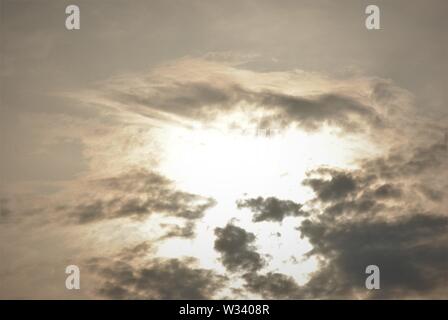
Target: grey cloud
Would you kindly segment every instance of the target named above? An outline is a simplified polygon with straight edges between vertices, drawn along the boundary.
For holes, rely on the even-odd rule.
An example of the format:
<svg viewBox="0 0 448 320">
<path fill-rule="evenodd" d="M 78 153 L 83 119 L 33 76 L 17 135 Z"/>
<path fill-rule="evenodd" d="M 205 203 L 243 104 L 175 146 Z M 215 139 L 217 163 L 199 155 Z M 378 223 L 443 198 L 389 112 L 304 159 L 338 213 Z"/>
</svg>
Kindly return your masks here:
<svg viewBox="0 0 448 320">
<path fill-rule="evenodd" d="M 374 195 L 379 198 L 397 198 L 401 197 L 402 193 L 400 189 L 398 187 L 388 183 L 378 187 L 374 192 Z"/>
<path fill-rule="evenodd" d="M 360 214 L 364 215 L 369 214 L 375 214 L 381 210 L 385 209 L 385 204 L 379 203 L 374 200 L 366 198 L 360 198 L 360 199 L 344 201 L 344 200 L 325 207 L 324 212 L 327 218 L 333 218 L 344 215 L 347 216 L 352 213 L 359 215 Z"/>
<path fill-rule="evenodd" d="M 176 82 L 170 84 L 151 86 L 149 84 L 145 91 L 141 92 L 135 92 L 131 89 L 127 92 L 112 92 L 113 98 L 124 103 L 134 103 L 138 105 L 181 116 L 195 118 L 210 118 L 213 114 L 227 110 L 235 103 L 244 99 L 244 93 L 236 85 L 229 88 L 216 86 L 209 83 L 199 82 L 182 83 Z"/>
<path fill-rule="evenodd" d="M 381 103 L 386 103 L 392 100 L 396 97 L 396 93 L 394 92 L 393 91 L 388 83 L 384 81 L 378 81 L 373 87 L 372 93 L 372 97 L 377 101 Z"/>
<path fill-rule="evenodd" d="M 368 219 L 336 223 L 319 219 L 314 221 L 306 219 L 299 228 L 303 237 L 308 238 L 314 249 L 307 254 L 311 256 L 316 255 L 322 258 L 320 269 L 311 274 L 310 280 L 300 287 L 290 276 L 270 272 L 264 275 L 256 273 L 243 275 L 246 290 L 259 294 L 266 299 L 349 299 L 361 295 L 374 299 L 441 297 L 441 292 L 448 294 L 445 289 L 448 280 L 445 271 L 448 266 L 448 242 L 445 235 L 448 230 L 448 220 L 447 216 L 424 214 L 414 214 L 394 221 L 368 220 Z M 381 274 L 381 289 L 372 291 L 365 289 L 366 267 L 372 264 L 379 266 Z"/>
<path fill-rule="evenodd" d="M 333 216 L 333 217 L 345 215 L 347 218 L 350 214 L 374 216 L 377 212 L 385 212 L 390 209 L 394 208 L 395 203 L 389 203 L 388 200 L 397 200 L 401 198 L 403 194 L 403 190 L 394 185 L 388 183 L 378 185 L 374 183 L 365 185 L 361 188 L 359 188 L 352 192 L 350 197 L 337 200 L 324 207 L 323 213 L 328 217 Z"/>
<path fill-rule="evenodd" d="M 316 170 L 312 173 L 319 175 L 304 181 L 316 192 L 316 198 L 309 203 L 316 204 L 318 213 L 303 222 L 298 229 L 303 237 L 308 239 L 313 248 L 308 255 L 321 257 L 321 268 L 313 274 L 309 282 L 300 289 L 300 294 L 310 298 L 351 298 L 360 294 L 365 295 L 370 298 L 425 297 L 444 296 L 447 282 L 446 271 L 448 264 L 448 239 L 446 235 L 448 230 L 448 220 L 447 213 L 421 209 L 427 207 L 427 198 L 437 201 L 440 191 L 434 186 L 427 186 L 433 176 L 444 177 L 444 172 L 440 170 L 445 162 L 443 155 L 446 151 L 446 146 L 436 142 L 426 147 L 412 148 L 408 156 L 404 150 L 394 152 L 387 158 L 379 158 L 368 161 L 361 161 L 359 169 L 351 171 L 324 168 Z M 366 278 L 365 267 L 372 264 L 379 265 L 381 272 L 381 291 L 366 291 L 364 284 Z"/>
<path fill-rule="evenodd" d="M 8 199 L 4 198 L 0 198 L 0 217 L 6 217 L 10 215 L 11 214 L 11 210 L 9 208 L 8 203 Z"/>
<path fill-rule="evenodd" d="M 410 188 L 406 187 L 405 183 L 396 182 L 393 180 L 382 178 L 374 172 L 361 166 L 361 169 L 349 171 L 338 169 L 322 168 L 309 172 L 308 177 L 302 183 L 307 186 L 310 186 L 317 195 L 309 204 L 318 204 L 322 214 L 322 218 L 329 219 L 336 219 L 337 217 L 352 218 L 361 215 L 373 217 L 377 213 L 384 213 L 395 210 L 397 205 L 400 205 L 400 200 L 414 191 Z"/>
<path fill-rule="evenodd" d="M 105 178 L 97 181 L 99 184 L 111 189 L 119 190 L 124 191 L 147 192 L 151 192 L 155 186 L 159 185 L 163 186 L 168 185 L 171 183 L 168 179 L 154 172 L 149 171 L 142 169 L 134 169 L 115 177 Z"/>
<path fill-rule="evenodd" d="M 215 231 L 216 239 L 214 245 L 215 250 L 221 254 L 221 263 L 230 271 L 240 271 L 244 270 L 249 271 L 255 271 L 260 269 L 264 266 L 264 261 L 261 255 L 255 251 L 255 248 L 253 244 L 256 238 L 254 234 L 246 231 L 239 227 L 228 223 L 224 228 L 216 228 Z"/>
<path fill-rule="evenodd" d="M 150 254 L 154 253 L 154 247 L 153 243 L 146 241 L 147 242 L 142 242 L 137 244 L 133 246 L 124 248 L 117 256 L 116 259 L 128 262 L 134 261 L 147 256 Z M 100 259 L 93 259 L 89 262 L 99 262 L 102 260 Z"/>
<path fill-rule="evenodd" d="M 289 200 L 280 200 L 274 197 L 269 197 L 265 199 L 261 197 L 249 199 L 241 200 L 237 202 L 237 208 L 249 208 L 254 214 L 252 221 L 256 222 L 267 221 L 281 222 L 285 217 L 290 216 L 304 216 L 308 214 L 301 210 L 302 205 Z"/>
<path fill-rule="evenodd" d="M 311 172 L 304 183 L 312 188 L 316 195 L 309 203 L 314 209 L 310 218 L 303 221 L 298 228 L 302 237 L 308 239 L 313 248 L 306 256 L 319 258 L 320 268 L 312 274 L 309 281 L 300 287 L 293 279 L 281 274 L 249 274 L 244 276 L 246 289 L 259 294 L 266 298 L 294 299 L 315 298 L 349 299 L 354 297 L 379 298 L 414 298 L 443 297 L 448 294 L 446 290 L 447 283 L 446 271 L 448 267 L 448 217 L 445 212 L 423 210 L 428 200 L 440 202 L 441 192 L 436 187 L 427 185 L 434 175 L 443 177 L 444 172 L 440 170 L 446 161 L 443 157 L 446 147 L 438 142 L 423 148 L 411 148 L 412 152 L 408 155 L 403 151 L 396 151 L 389 156 L 390 161 L 386 161 L 382 158 L 361 162 L 360 168 L 352 171 L 327 168 L 320 168 Z M 365 288 L 366 267 L 372 264 L 379 266 L 381 274 L 381 290 L 370 291 Z"/>
<path fill-rule="evenodd" d="M 311 296 L 342 297 L 349 297 L 360 290 L 366 293 L 364 283 L 366 276 L 364 271 L 367 265 L 374 264 L 380 266 L 382 288 L 377 292 L 368 292 L 375 297 L 391 298 L 404 294 L 410 296 L 423 296 L 438 288 L 446 287 L 446 271 L 448 264 L 446 233 L 448 229 L 448 218 L 444 216 L 437 216 L 426 214 L 414 214 L 391 222 L 370 220 L 352 221 L 334 224 L 323 221 L 305 221 L 299 229 L 304 237 L 308 238 L 313 247 L 311 255 L 319 255 L 325 257 L 327 265 L 315 274 L 306 286 L 307 294 Z"/>
<path fill-rule="evenodd" d="M 330 179 L 320 178 L 308 178 L 303 181 L 303 184 L 309 186 L 316 192 L 317 196 L 320 200 L 325 202 L 329 201 L 333 201 L 346 198 L 352 192 L 356 191 L 357 187 L 357 182 L 355 178 L 349 173 L 339 172 L 329 172 L 333 174 Z"/>
<path fill-rule="evenodd" d="M 447 165 L 447 155 L 448 147 L 446 142 L 434 142 L 425 147 L 420 146 L 415 148 L 410 151 L 408 150 L 398 151 L 391 154 L 388 157 L 365 161 L 362 165 L 367 170 L 378 175 L 378 176 L 389 179 L 412 175 L 420 175 L 444 165 Z"/>
<path fill-rule="evenodd" d="M 12 210 L 10 207 L 9 202 L 7 198 L 0 198 L 0 224 L 6 222 L 12 214 Z"/>
<path fill-rule="evenodd" d="M 371 125 L 377 127 L 382 124 L 382 119 L 373 108 L 351 98 L 337 93 L 329 94 L 324 94 L 314 97 L 307 97 L 293 96 L 270 92 L 261 94 L 259 100 L 264 107 L 268 108 L 277 107 L 280 113 L 264 120 L 266 122 L 287 124 L 292 122 L 305 129 L 312 130 L 318 129 L 321 125 L 325 123 L 338 126 L 348 131 L 359 130 L 361 124 Z"/>
<path fill-rule="evenodd" d="M 211 270 L 202 269 L 196 266 L 197 261 L 193 258 L 175 259 L 162 259 L 158 258 L 139 265 L 131 264 L 124 260 L 96 259 L 92 259 L 89 264 L 90 269 L 98 275 L 102 283 L 98 291 L 101 296 L 112 299 L 166 299 L 170 300 L 187 299 L 212 299 L 222 286 L 226 278 L 217 274 Z"/>
<path fill-rule="evenodd" d="M 303 297 L 301 292 L 301 288 L 297 284 L 293 278 L 280 273 L 272 273 L 270 272 L 265 275 L 253 274 L 245 274 L 243 277 L 245 281 L 245 289 L 256 293 L 261 295 L 265 299 L 299 299 Z"/>
<path fill-rule="evenodd" d="M 74 210 L 74 214 L 76 217 L 79 223 L 83 224 L 99 220 L 105 217 L 104 207 L 103 202 L 99 201 L 95 201 L 95 202 L 87 204 L 81 204 L 77 206 Z"/>
<path fill-rule="evenodd" d="M 123 218 L 127 217 L 136 219 L 146 217 L 155 213 L 191 220 L 201 218 L 206 210 L 215 205 L 215 201 L 212 199 L 177 190 L 175 186 L 171 181 L 156 173 L 143 170 L 135 170 L 119 176 L 100 180 L 95 182 L 102 188 L 100 190 L 106 194 L 104 197 L 79 204 L 72 209 L 71 213 L 72 217 L 77 219 L 79 223 L 85 223 L 97 221 L 103 219 Z"/>
<path fill-rule="evenodd" d="M 279 92 L 264 90 L 256 91 L 245 87 L 235 79 L 227 79 L 216 84 L 206 83 L 202 81 L 169 81 L 152 77 L 144 80 L 146 87 L 133 88 L 128 85 L 122 85 L 106 93 L 111 100 L 120 102 L 128 106 L 134 105 L 166 113 L 205 121 L 215 118 L 221 113 L 240 108 L 243 101 L 247 106 L 245 111 L 250 112 L 256 109 L 267 111 L 270 113 L 253 119 L 260 128 L 271 127 L 278 127 L 282 128 L 291 125 L 295 125 L 307 130 L 317 130 L 324 124 L 335 125 L 347 131 L 354 131 L 359 130 L 366 125 L 376 127 L 382 126 L 384 121 L 374 108 L 357 99 L 338 92 L 334 92 L 311 96 L 299 96 L 289 95 Z M 253 77 L 258 77 L 255 72 Z"/>
<path fill-rule="evenodd" d="M 161 237 L 161 239 L 174 238 L 185 238 L 190 239 L 194 238 L 195 234 L 195 230 L 194 230 L 196 225 L 194 222 L 188 221 L 183 225 L 181 226 L 177 225 L 169 224 L 162 224 L 161 227 L 167 229 L 166 233 Z"/>
</svg>

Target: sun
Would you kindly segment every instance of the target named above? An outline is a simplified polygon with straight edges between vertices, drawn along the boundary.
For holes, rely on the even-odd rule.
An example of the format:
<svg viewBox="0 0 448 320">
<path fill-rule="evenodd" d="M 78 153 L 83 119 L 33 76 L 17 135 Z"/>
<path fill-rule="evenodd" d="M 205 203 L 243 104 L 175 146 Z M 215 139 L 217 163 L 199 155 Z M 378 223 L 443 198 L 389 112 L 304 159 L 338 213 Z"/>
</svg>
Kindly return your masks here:
<svg viewBox="0 0 448 320">
<path fill-rule="evenodd" d="M 322 165 L 344 168 L 353 167 L 353 160 L 362 148 L 362 140 L 357 143 L 353 139 L 334 134 L 334 130 L 327 126 L 319 131 L 311 132 L 300 130 L 294 127 L 271 130 L 260 130 L 253 125 L 245 114 L 232 115 L 232 120 L 239 119 L 239 128 L 229 127 L 228 117 L 210 126 L 187 127 L 171 126 L 165 130 L 162 139 L 163 157 L 160 170 L 181 187 L 191 192 L 214 197 L 223 200 L 244 196 L 275 196 L 296 201 L 305 201 L 310 195 L 300 188 L 300 182 L 308 171 Z"/>
</svg>

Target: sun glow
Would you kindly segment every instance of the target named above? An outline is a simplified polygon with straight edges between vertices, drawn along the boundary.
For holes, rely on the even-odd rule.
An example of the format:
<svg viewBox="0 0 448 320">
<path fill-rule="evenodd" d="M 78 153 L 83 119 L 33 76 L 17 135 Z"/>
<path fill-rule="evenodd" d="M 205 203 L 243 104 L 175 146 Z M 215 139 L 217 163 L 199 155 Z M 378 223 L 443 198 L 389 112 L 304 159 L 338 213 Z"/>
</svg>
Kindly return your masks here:
<svg viewBox="0 0 448 320">
<path fill-rule="evenodd" d="M 230 129 L 221 127 L 191 128 L 172 127 L 165 132 L 163 139 L 164 151 L 160 170 L 176 182 L 182 188 L 191 192 L 214 197 L 220 199 L 233 199 L 244 195 L 253 196 L 275 196 L 300 202 L 306 200 L 310 195 L 300 188 L 300 182 L 305 176 L 306 172 L 318 166 L 330 166 L 342 168 L 354 168 L 353 161 L 363 148 L 363 142 L 358 138 L 337 136 L 333 129 L 328 127 L 316 132 L 307 132 L 292 128 L 268 131 L 249 127 L 249 129 Z"/>
<path fill-rule="evenodd" d="M 304 259 L 304 254 L 312 248 L 306 239 L 301 239 L 297 229 L 301 218 L 287 218 L 281 223 L 273 223 L 267 222 L 253 223 L 249 209 L 237 209 L 236 201 L 243 198 L 272 196 L 285 200 L 291 200 L 302 204 L 313 197 L 312 192 L 300 184 L 308 171 L 321 166 L 329 166 L 343 168 L 354 168 L 354 160 L 361 152 L 365 156 L 366 149 L 362 140 L 358 137 L 337 135 L 334 128 L 324 127 L 320 131 L 312 132 L 301 131 L 294 127 L 270 131 L 257 129 L 239 113 L 239 123 L 247 123 L 246 129 L 231 127 L 227 118 L 211 126 L 181 127 L 170 127 L 163 131 L 161 138 L 163 147 L 162 157 L 159 170 L 177 184 L 180 189 L 193 193 L 214 198 L 218 202 L 216 206 L 208 210 L 196 228 L 197 237 L 191 240 L 177 239 L 168 240 L 159 246 L 158 254 L 165 256 L 176 257 L 189 255 L 199 257 L 203 267 L 225 271 L 219 261 L 219 256 L 213 248 L 215 227 L 224 227 L 230 220 L 257 236 L 256 244 L 258 252 L 270 258 L 265 271 L 275 271 L 293 276 L 300 285 L 307 281 L 309 273 L 318 268 L 316 259 Z"/>
</svg>

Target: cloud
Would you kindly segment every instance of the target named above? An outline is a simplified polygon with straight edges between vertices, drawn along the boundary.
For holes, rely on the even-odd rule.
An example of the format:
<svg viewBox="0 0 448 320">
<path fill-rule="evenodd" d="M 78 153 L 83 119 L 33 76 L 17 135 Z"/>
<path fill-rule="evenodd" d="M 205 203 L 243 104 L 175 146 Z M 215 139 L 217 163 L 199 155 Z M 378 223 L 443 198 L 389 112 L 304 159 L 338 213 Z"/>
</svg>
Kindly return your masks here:
<svg viewBox="0 0 448 320">
<path fill-rule="evenodd" d="M 10 208 L 9 207 L 8 203 L 8 199 L 4 198 L 0 198 L 0 218 L 4 219 L 8 217 L 12 212 Z"/>
<path fill-rule="evenodd" d="M 136 1 L 129 7 L 123 2 L 105 6 L 99 2 L 83 2 L 83 12 L 95 15 L 81 36 L 68 38 L 62 24 L 60 3 L 44 5 L 28 1 L 2 1 L 3 48 L 2 91 L 1 141 L 2 145 L 1 177 L 7 179 L 1 189 L 14 196 L 12 202 L 0 203 L 0 219 L 15 222 L 2 225 L 1 297 L 57 298 L 71 295 L 51 270 L 63 264 L 55 261 L 117 249 L 135 238 L 159 239 L 157 221 L 166 237 L 191 237 L 196 222 L 203 220 L 203 237 L 225 216 L 202 219 L 214 200 L 181 188 L 154 171 L 120 174 L 114 178 L 85 183 L 85 177 L 114 175 L 137 162 L 151 168 L 151 160 L 172 151 L 164 138 L 171 135 L 172 124 L 214 124 L 234 111 L 240 127 L 276 128 L 295 127 L 310 131 L 330 128 L 332 132 L 356 132 L 370 133 L 380 148 L 397 147 L 393 155 L 360 163 L 360 169 L 318 173 L 310 187 L 317 197 L 299 209 L 311 207 L 302 234 L 316 248 L 311 254 L 322 259 L 322 267 L 305 286 L 297 287 L 285 272 L 303 272 L 281 264 L 283 259 L 273 261 L 280 273 L 245 273 L 246 289 L 272 298 L 311 297 L 364 297 L 363 277 L 352 272 L 355 259 L 371 263 L 369 257 L 381 257 L 374 244 L 384 247 L 403 278 L 422 279 L 408 294 L 399 282 L 388 287 L 390 270 L 386 267 L 381 291 L 392 297 L 425 296 L 436 287 L 444 291 L 438 297 L 447 297 L 443 263 L 446 238 L 442 231 L 448 205 L 445 195 L 448 186 L 446 146 L 426 140 L 420 132 L 446 126 L 447 77 L 446 60 L 447 1 L 434 0 L 430 2 L 384 1 L 380 2 L 389 22 L 394 21 L 394 31 L 371 37 L 362 32 L 362 12 L 356 1 L 293 1 L 188 2 Z M 221 277 L 187 259 L 151 259 L 144 246 L 128 251 L 129 256 L 97 263 L 103 297 L 154 298 L 175 296 L 178 286 L 182 297 L 216 297 Z M 126 76 L 114 84 L 101 82 L 86 104 L 42 97 L 75 89 L 116 74 L 139 71 L 148 66 L 154 69 L 148 73 Z M 289 253 L 301 244 L 290 241 L 278 249 L 273 237 L 258 233 L 282 231 L 278 241 L 289 240 L 287 226 L 272 224 L 253 224 L 266 249 Z M 169 64 L 167 60 L 220 47 L 245 52 L 263 52 L 261 59 L 237 56 L 234 52 L 209 54 L 203 59 L 182 59 Z M 270 206 L 265 193 L 263 201 L 253 214 L 254 220 L 281 221 L 287 214 Z M 362 152 L 349 138 L 337 155 L 358 157 Z M 390 78 L 413 93 L 398 90 L 393 82 L 362 77 L 360 73 Z M 333 153 L 325 149 L 326 141 L 314 146 L 326 160 L 333 160 Z M 214 257 L 193 244 L 195 254 L 209 264 Z M 282 161 L 289 176 L 294 180 L 294 161 Z M 416 113 L 436 120 L 421 126 Z M 284 178 L 279 192 L 289 194 L 289 179 Z M 334 77 L 294 69 L 300 67 L 309 70 L 323 70 Z M 180 282 L 178 274 L 191 275 L 192 283 Z M 371 141 L 362 135 L 362 150 L 368 149 Z M 186 169 L 181 156 L 171 165 Z M 405 108 L 415 94 L 415 111 Z M 78 226 L 64 224 L 67 213 Z M 307 30 L 292 41 L 288 41 L 297 30 Z M 53 210 L 53 201 L 66 206 L 60 210 Z M 403 146 L 403 141 L 412 141 L 418 148 Z M 34 223 L 21 223 L 28 218 L 33 210 Z M 252 253 L 255 241 L 245 241 Z M 153 46 L 156 40 L 163 40 L 163 45 Z M 373 239 L 363 240 L 363 231 Z M 79 50 L 65 50 L 69 44 Z M 246 186 L 260 186 L 254 180 Z M 360 70 L 356 76 L 347 69 Z M 311 157 L 307 165 L 320 159 Z M 215 239 L 209 238 L 210 250 Z M 30 197 L 39 192 L 39 199 Z"/>
<path fill-rule="evenodd" d="M 436 142 L 426 147 L 411 148 L 408 156 L 404 150 L 396 151 L 388 156 L 368 161 L 362 161 L 358 169 L 350 171 L 346 170 L 323 168 L 315 170 L 309 174 L 318 176 L 304 180 L 304 184 L 309 186 L 316 192 L 316 197 L 309 204 L 314 206 L 311 217 L 303 221 L 298 228 L 302 237 L 307 238 L 313 248 L 307 255 L 321 258 L 321 268 L 312 275 L 309 282 L 299 290 L 308 298 L 351 298 L 355 297 L 390 298 L 440 297 L 446 295 L 448 256 L 448 213 L 439 196 L 437 180 L 446 178 L 446 173 L 443 169 L 446 162 L 446 146 Z M 376 291 L 367 291 L 364 285 L 366 277 L 365 268 L 372 263 L 380 268 L 381 289 Z"/>
<path fill-rule="evenodd" d="M 367 160 L 362 163 L 364 168 L 381 177 L 388 179 L 397 178 L 410 175 L 415 176 L 427 173 L 429 171 L 433 171 L 442 166 L 447 164 L 447 159 L 448 145 L 444 142 L 433 141 L 424 146 L 418 146 L 410 150 L 407 149 L 395 152 L 388 156 L 371 160 Z"/>
<path fill-rule="evenodd" d="M 209 83 L 199 82 L 191 82 L 181 83 L 175 82 L 168 84 L 162 85 L 155 87 L 148 87 L 146 92 L 135 92 L 132 88 L 128 88 L 131 92 L 124 93 L 120 92 L 112 94 L 115 100 L 121 102 L 135 104 L 167 113 L 174 114 L 180 116 L 194 118 L 210 118 L 219 111 L 229 110 L 232 105 L 242 99 L 242 92 L 236 88 L 220 87 Z"/>
<path fill-rule="evenodd" d="M 284 72 L 274 76 L 268 73 L 245 70 L 227 64 L 205 59 L 183 59 L 155 69 L 146 75 L 135 75 L 111 79 L 96 94 L 81 98 L 96 101 L 126 109 L 152 118 L 168 120 L 167 116 L 174 116 L 191 120 L 207 122 L 234 111 L 242 112 L 261 129 L 268 127 L 284 128 L 292 125 L 311 131 L 319 129 L 324 125 L 336 126 L 345 131 L 365 131 L 366 127 L 377 128 L 384 127 L 386 120 L 377 108 L 376 100 L 368 98 L 370 94 L 378 85 L 378 81 L 368 81 L 364 79 L 358 83 L 358 92 L 361 82 L 366 83 L 365 95 L 347 90 L 354 84 L 346 84 L 344 91 L 322 77 L 304 75 L 294 72 Z M 310 78 L 314 78 L 316 88 L 303 92 L 292 93 L 295 82 L 298 87 L 303 83 L 308 76 L 307 87 L 313 83 Z M 385 92 L 389 86 L 393 91 L 393 84 L 384 82 L 381 90 Z M 350 80 L 340 80 L 341 86 Z M 291 90 L 283 90 L 290 85 Z"/>
<path fill-rule="evenodd" d="M 256 293 L 261 295 L 265 299 L 298 299 L 302 298 L 301 294 L 301 290 L 293 278 L 283 274 L 279 273 L 274 273 L 270 272 L 265 275 L 253 274 L 245 274 L 243 277 L 245 281 L 245 289 Z"/>
<path fill-rule="evenodd" d="M 216 228 L 215 231 L 216 239 L 214 245 L 215 250 L 221 254 L 221 263 L 230 271 L 255 271 L 261 269 L 265 263 L 261 255 L 255 251 L 253 243 L 256 239 L 254 234 L 246 231 L 239 227 L 229 223 L 223 228 Z"/>
<path fill-rule="evenodd" d="M 321 216 L 303 221 L 298 229 L 303 237 L 307 238 L 313 248 L 306 256 L 316 256 L 321 260 L 320 268 L 311 274 L 310 280 L 300 287 L 293 278 L 284 274 L 271 272 L 265 274 L 249 273 L 242 276 L 245 281 L 244 289 L 260 295 L 266 299 L 352 299 L 356 297 L 376 299 L 442 297 L 446 295 L 448 259 L 446 253 L 448 249 L 448 216 L 429 213 L 412 213 L 389 220 L 374 218 L 369 216 L 359 219 L 331 220 Z M 380 268 L 381 289 L 370 291 L 365 288 L 366 267 L 373 264 Z"/>
<path fill-rule="evenodd" d="M 389 183 L 384 183 L 375 176 L 369 174 L 365 175 L 360 171 L 354 170 L 350 172 L 346 170 L 323 168 L 307 173 L 314 178 L 306 178 L 302 183 L 307 186 L 310 186 L 316 194 L 316 198 L 311 201 L 311 203 L 317 204 L 324 218 L 329 219 L 336 219 L 340 217 L 364 216 L 368 215 L 372 216 L 379 212 L 386 212 L 390 206 L 388 200 L 398 198 L 402 195 L 402 190 L 396 185 Z"/>
<path fill-rule="evenodd" d="M 297 228 L 301 237 L 307 239 L 312 247 L 305 257 L 315 257 L 319 262 L 319 268 L 311 274 L 308 282 L 300 286 L 286 274 L 271 272 L 264 274 L 252 273 L 242 276 L 245 281 L 244 289 L 268 299 L 341 299 L 364 298 L 378 299 L 405 298 L 439 298 L 447 295 L 448 241 L 448 215 L 441 188 L 446 184 L 446 145 L 434 141 L 423 147 L 408 145 L 385 156 L 367 161 L 360 161 L 358 167 L 353 170 L 323 167 L 309 171 L 303 183 L 314 191 L 315 197 L 306 203 L 307 217 Z M 380 268 L 381 289 L 372 291 L 365 289 L 366 267 L 373 264 Z M 256 198 L 238 204 L 250 208 L 259 214 L 266 213 L 263 198 Z"/>
<path fill-rule="evenodd" d="M 425 214 L 413 214 L 393 221 L 373 220 L 368 219 L 335 223 L 321 220 L 315 221 L 307 220 L 303 222 L 299 229 L 302 235 L 308 238 L 313 247 L 310 255 L 318 255 L 325 258 L 325 265 L 315 273 L 304 289 L 309 297 L 349 298 L 359 293 L 377 298 L 422 297 L 439 288 L 446 288 L 447 281 L 446 272 L 448 265 L 447 253 L 448 245 L 446 236 L 448 229 L 448 217 Z M 372 264 L 376 265 L 380 268 L 381 290 L 369 292 L 365 289 L 364 283 L 366 278 L 365 267 Z"/>
<path fill-rule="evenodd" d="M 374 191 L 374 195 L 378 198 L 400 198 L 402 194 L 402 192 L 399 187 L 393 185 L 389 183 L 387 183 L 380 186 Z"/>
<path fill-rule="evenodd" d="M 212 299 L 219 291 L 226 279 L 212 271 L 200 268 L 196 266 L 197 262 L 195 258 L 170 259 L 155 258 L 140 264 L 131 263 L 124 259 L 91 259 L 89 263 L 89 268 L 99 276 L 101 284 L 97 292 L 100 296 L 112 299 L 166 299 L 170 300 L 189 299 Z"/>
<path fill-rule="evenodd" d="M 237 208 L 249 208 L 254 214 L 253 218 L 253 222 L 269 221 L 280 222 L 287 216 L 304 216 L 308 214 L 301 210 L 302 205 L 289 200 L 280 200 L 274 197 L 269 197 L 265 199 L 261 197 L 256 198 L 241 200 L 237 201 Z"/>
<path fill-rule="evenodd" d="M 182 238 L 193 239 L 195 236 L 195 228 L 196 224 L 195 223 L 191 221 L 187 221 L 184 225 L 180 226 L 179 225 L 167 224 L 161 224 L 162 229 L 163 228 L 167 228 L 167 229 L 166 233 L 159 239 L 176 238 Z"/>
<path fill-rule="evenodd" d="M 105 209 L 102 201 L 97 200 L 95 202 L 87 204 L 81 204 L 77 206 L 73 211 L 73 213 L 76 218 L 78 222 L 82 224 L 100 220 L 106 217 Z"/>
<path fill-rule="evenodd" d="M 1 197 L 3 198 L 0 198 L 0 224 L 7 223 L 10 219 L 13 213 L 13 212 L 10 206 L 9 199 L 5 198 Z"/>
<path fill-rule="evenodd" d="M 99 192 L 102 196 L 96 199 L 84 200 L 85 203 L 78 204 L 71 211 L 71 216 L 76 219 L 80 224 L 98 221 L 103 219 L 126 218 L 132 218 L 137 219 L 146 217 L 152 214 L 159 214 L 167 216 L 193 220 L 201 218 L 206 210 L 215 205 L 215 201 L 212 199 L 177 190 L 174 184 L 169 180 L 157 173 L 145 170 L 135 170 L 115 177 L 102 179 L 95 182 L 94 185 L 99 187 Z"/>
<path fill-rule="evenodd" d="M 427 200 L 440 201 L 442 182 L 445 172 L 440 170 L 446 161 L 442 154 L 447 152 L 438 142 L 426 148 L 413 148 L 410 155 L 406 155 L 406 149 L 392 152 L 388 155 L 366 161 L 362 159 L 359 163 L 359 168 L 351 170 L 323 167 L 307 172 L 307 178 L 303 180 L 302 184 L 309 187 L 314 191 L 316 196 L 309 204 L 315 205 L 326 218 L 349 217 L 353 219 L 353 215 L 368 215 L 372 217 L 379 212 L 384 217 L 388 215 L 397 215 L 406 212 L 412 208 L 417 208 L 422 212 L 428 204 Z M 414 159 L 423 159 L 418 162 Z"/>
<path fill-rule="evenodd" d="M 267 109 L 277 108 L 277 113 L 272 116 L 266 117 L 261 121 L 268 124 L 280 124 L 283 126 L 290 123 L 296 124 L 299 127 L 308 130 L 314 130 L 318 129 L 324 124 L 333 125 L 341 128 L 347 131 L 356 131 L 360 129 L 362 124 L 378 127 L 382 124 L 382 120 L 379 114 L 372 108 L 353 98 L 336 93 L 331 93 L 305 97 L 288 95 L 270 92 L 263 92 L 258 95 L 259 98 L 258 102 Z"/>
<path fill-rule="evenodd" d="M 302 183 L 309 186 L 316 192 L 317 196 L 321 201 L 326 202 L 333 201 L 346 198 L 349 194 L 355 191 L 357 187 L 357 183 L 355 179 L 352 175 L 348 173 L 331 171 L 327 170 L 327 172 L 321 170 L 317 173 L 328 173 L 333 174 L 330 179 L 315 178 L 311 178 L 305 179 Z"/>
</svg>

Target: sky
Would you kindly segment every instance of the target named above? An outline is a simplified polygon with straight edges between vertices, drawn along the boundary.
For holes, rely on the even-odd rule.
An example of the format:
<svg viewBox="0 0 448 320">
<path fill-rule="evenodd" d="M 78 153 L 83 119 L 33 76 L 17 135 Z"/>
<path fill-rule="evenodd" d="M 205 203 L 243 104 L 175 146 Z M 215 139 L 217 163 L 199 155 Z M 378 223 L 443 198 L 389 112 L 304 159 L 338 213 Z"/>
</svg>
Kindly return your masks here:
<svg viewBox="0 0 448 320">
<path fill-rule="evenodd" d="M 448 299 L 448 141 L 447 1 L 279 0 L 232 0 L 108 1 L 0 0 L 0 299 Z M 365 8 L 372 3 L 380 8 L 381 30 L 367 30 Z M 67 30 L 65 8 L 72 3 L 80 8 L 80 30 Z M 380 269 L 380 290 L 365 289 L 366 268 L 375 264 Z M 81 289 L 69 290 L 65 286 L 68 265 L 79 266 Z"/>
</svg>

